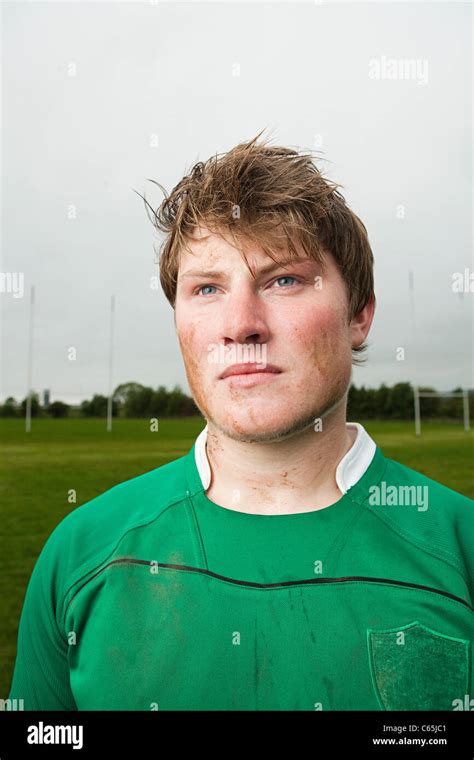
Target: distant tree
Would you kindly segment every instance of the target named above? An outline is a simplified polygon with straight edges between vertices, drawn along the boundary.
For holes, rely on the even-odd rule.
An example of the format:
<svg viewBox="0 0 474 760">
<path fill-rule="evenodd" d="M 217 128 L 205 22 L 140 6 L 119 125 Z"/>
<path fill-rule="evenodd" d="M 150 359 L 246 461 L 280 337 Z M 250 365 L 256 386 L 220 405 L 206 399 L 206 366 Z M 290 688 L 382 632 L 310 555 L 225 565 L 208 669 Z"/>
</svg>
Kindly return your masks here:
<svg viewBox="0 0 474 760">
<path fill-rule="evenodd" d="M 365 400 L 366 408 L 366 419 L 372 419 L 378 417 L 378 411 L 377 407 L 378 397 L 378 390 L 370 388 L 366 390 L 366 396 Z"/>
<path fill-rule="evenodd" d="M 359 390 L 355 385 L 351 383 L 348 393 L 347 416 L 350 421 L 355 421 L 359 418 L 361 418 L 360 411 L 359 395 Z"/>
<path fill-rule="evenodd" d="M 358 402 L 359 416 L 363 419 L 367 419 L 373 417 L 373 396 L 368 389 L 367 390 L 364 385 L 358 390 Z"/>
<path fill-rule="evenodd" d="M 375 400 L 376 414 L 377 418 L 382 419 L 386 417 L 389 411 L 390 397 L 390 388 L 385 385 L 383 382 L 376 392 L 375 396 Z"/>
<path fill-rule="evenodd" d="M 70 408 L 70 406 L 60 401 L 56 401 L 51 403 L 48 408 L 48 412 L 52 417 L 57 418 L 63 418 L 68 416 Z"/>
<path fill-rule="evenodd" d="M 14 397 L 8 397 L 0 408 L 0 416 L 5 417 L 18 417 L 18 405 Z"/>
<path fill-rule="evenodd" d="M 186 396 L 184 400 L 183 399 L 183 404 L 181 410 L 181 415 L 186 417 L 191 416 L 201 416 L 201 413 L 197 406 L 192 398 Z"/>
<path fill-rule="evenodd" d="M 154 416 L 161 417 L 166 416 L 168 412 L 168 402 L 169 394 L 167 390 L 164 386 L 159 386 L 157 390 L 153 392 L 152 404 L 153 414 Z"/>
<path fill-rule="evenodd" d="M 126 404 L 129 394 L 133 392 L 138 392 L 145 387 L 142 384 L 134 382 L 128 382 L 119 385 L 114 391 L 112 397 L 114 401 L 118 403 L 120 408 L 124 408 Z"/>
<path fill-rule="evenodd" d="M 390 417 L 394 419 L 412 419 L 414 415 L 414 393 L 411 384 L 407 382 L 396 383 L 390 390 L 389 403 Z"/>
<path fill-rule="evenodd" d="M 439 396 L 420 398 L 420 409 L 421 417 L 427 418 L 431 418 L 439 416 L 440 409 L 441 405 L 441 399 Z M 425 392 L 435 392 L 435 388 L 424 386 L 420 386 L 419 389 L 420 393 Z"/>
<path fill-rule="evenodd" d="M 40 408 L 38 395 L 35 391 L 31 395 L 31 416 L 34 417 L 38 416 Z M 26 413 L 27 396 L 21 403 L 20 408 L 22 417 Z"/>
<path fill-rule="evenodd" d="M 83 401 L 80 408 L 82 416 L 93 417 L 107 417 L 108 397 L 97 394 L 90 400 Z M 112 401 L 112 416 L 117 416 L 118 408 L 117 402 Z"/>
<path fill-rule="evenodd" d="M 168 416 L 173 417 L 178 416 L 182 416 L 182 411 L 187 397 L 182 391 L 179 385 L 175 385 L 175 386 L 169 394 L 167 412 Z"/>
<path fill-rule="evenodd" d="M 460 397 L 440 397 L 440 408 L 439 412 L 440 416 L 459 420 L 463 415 L 463 399 Z M 453 393 L 461 393 L 463 389 L 458 386 L 451 391 Z M 472 396 L 469 392 L 468 399 L 470 395 L 470 405 L 472 410 Z"/>
<path fill-rule="evenodd" d="M 124 415 L 130 418 L 195 416 L 200 414 L 192 398 L 186 395 L 177 384 L 170 392 L 162 385 L 155 390 L 150 387 L 128 384 L 126 390 L 123 394 L 124 402 Z"/>
<path fill-rule="evenodd" d="M 348 420 L 369 419 L 390 419 L 412 419 L 414 411 L 413 390 L 409 383 L 400 383 L 392 387 L 387 387 L 384 383 L 377 389 L 365 388 L 364 385 L 357 389 L 352 383 L 349 388 L 347 414 Z"/>
<path fill-rule="evenodd" d="M 127 394 L 124 406 L 124 412 L 126 417 L 136 418 L 153 416 L 152 407 L 153 397 L 154 393 L 152 388 L 142 386 L 137 389 L 131 389 Z"/>
</svg>

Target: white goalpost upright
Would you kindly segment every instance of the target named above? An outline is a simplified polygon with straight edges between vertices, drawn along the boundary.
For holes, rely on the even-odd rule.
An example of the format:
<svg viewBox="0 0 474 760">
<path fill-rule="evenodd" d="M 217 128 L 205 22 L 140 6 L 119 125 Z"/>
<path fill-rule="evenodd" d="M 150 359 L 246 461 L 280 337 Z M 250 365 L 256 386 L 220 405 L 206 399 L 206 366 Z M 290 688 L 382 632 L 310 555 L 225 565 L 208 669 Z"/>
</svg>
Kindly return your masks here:
<svg viewBox="0 0 474 760">
<path fill-rule="evenodd" d="M 29 330 L 28 343 L 27 368 L 27 375 L 26 382 L 27 390 L 25 416 L 25 432 L 31 432 L 31 417 L 32 397 L 33 393 L 32 386 L 34 344 L 35 286 L 31 284 L 30 295 Z M 115 301 L 115 295 L 112 295 L 111 300 L 110 323 L 109 358 L 108 388 L 107 411 L 107 430 L 109 433 L 112 429 L 112 421 L 113 367 L 114 333 Z"/>
<path fill-rule="evenodd" d="M 27 368 L 27 395 L 26 402 L 25 425 L 25 431 L 29 433 L 31 430 L 31 420 L 32 388 L 32 377 L 33 355 L 33 342 L 34 320 L 35 287 L 31 284 L 30 295 L 29 335 Z"/>
<path fill-rule="evenodd" d="M 107 431 L 111 433 L 112 427 L 112 390 L 113 368 L 113 353 L 114 331 L 115 301 L 115 295 L 112 295 L 111 300 L 110 329 L 109 361 L 109 387 L 107 409 Z"/>
<path fill-rule="evenodd" d="M 465 432 L 470 432 L 470 426 L 469 397 L 468 389 L 464 389 L 460 392 L 419 392 L 419 385 L 414 385 L 414 405 L 415 427 L 415 432 L 417 436 L 421 436 L 421 425 L 420 402 L 420 398 L 429 397 L 459 398 L 463 398 L 463 423 Z M 412 327 L 413 333 L 416 334 L 415 309 L 414 282 L 414 271 L 409 271 L 408 283 L 411 315 Z"/>
<path fill-rule="evenodd" d="M 423 397 L 440 397 L 463 398 L 463 417 L 464 429 L 467 433 L 470 430 L 469 398 L 467 389 L 465 389 L 461 392 L 420 392 L 419 387 L 415 385 L 414 388 L 414 399 L 415 421 L 415 432 L 417 436 L 421 435 L 421 425 L 420 404 L 419 399 Z"/>
</svg>

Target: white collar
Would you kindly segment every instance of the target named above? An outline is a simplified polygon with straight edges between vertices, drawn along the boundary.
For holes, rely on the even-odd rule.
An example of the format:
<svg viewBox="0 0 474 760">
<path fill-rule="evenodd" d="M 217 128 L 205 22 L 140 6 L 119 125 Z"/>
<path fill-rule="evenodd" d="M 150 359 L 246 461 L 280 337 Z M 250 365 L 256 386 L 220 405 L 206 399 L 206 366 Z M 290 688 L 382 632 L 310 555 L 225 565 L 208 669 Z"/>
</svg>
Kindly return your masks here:
<svg viewBox="0 0 474 760">
<path fill-rule="evenodd" d="M 336 469 L 335 476 L 338 487 L 342 494 L 346 493 L 363 475 L 372 461 L 376 448 L 376 444 L 361 424 L 354 422 L 347 422 L 346 427 L 356 429 L 357 433 L 356 438 L 352 446 L 339 463 Z M 211 472 L 206 450 L 206 445 L 208 426 L 207 424 L 195 440 L 195 461 L 200 478 L 205 491 L 209 488 L 211 481 Z"/>
</svg>

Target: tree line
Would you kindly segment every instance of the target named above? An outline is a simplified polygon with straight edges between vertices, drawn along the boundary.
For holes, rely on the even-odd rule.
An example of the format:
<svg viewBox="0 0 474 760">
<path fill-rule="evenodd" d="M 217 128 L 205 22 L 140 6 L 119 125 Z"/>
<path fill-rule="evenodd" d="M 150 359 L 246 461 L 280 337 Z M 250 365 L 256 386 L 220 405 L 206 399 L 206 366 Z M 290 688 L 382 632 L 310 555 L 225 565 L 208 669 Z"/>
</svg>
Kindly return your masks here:
<svg viewBox="0 0 474 760">
<path fill-rule="evenodd" d="M 155 389 L 133 382 L 118 385 L 113 394 L 112 401 L 112 413 L 113 417 L 132 418 L 156 418 L 200 416 L 200 412 L 191 398 L 183 392 L 179 385 L 168 391 L 163 385 Z M 383 384 L 376 389 L 362 387 L 358 388 L 352 383 L 348 395 L 348 420 L 355 421 L 362 419 L 384 419 L 405 420 L 414 419 L 414 387 L 406 381 L 390 386 Z M 31 399 L 31 415 L 35 417 L 89 417 L 104 418 L 107 414 L 108 398 L 98 394 L 76 406 L 69 405 L 61 401 L 54 401 L 47 406 L 41 405 L 38 393 L 33 393 Z M 429 397 L 420 399 L 421 416 L 425 419 L 461 419 L 463 412 L 463 403 L 462 398 Z M 0 407 L 0 417 L 25 417 L 27 398 L 17 402 L 14 397 L 8 397 Z M 432 387 L 420 387 L 419 392 L 435 392 Z M 462 388 L 457 387 L 452 392 L 461 392 Z M 469 398 L 473 395 L 474 391 L 470 389 Z"/>
<path fill-rule="evenodd" d="M 136 383 L 126 383 L 118 386 L 115 390 L 112 397 L 112 416 L 129 418 L 170 417 L 179 417 L 198 416 L 200 413 L 193 400 L 181 390 L 179 385 L 168 391 L 163 385 L 155 389 Z M 54 401 L 47 406 L 41 405 L 38 393 L 32 393 L 31 398 L 31 417 L 53 417 L 57 418 L 72 417 L 93 417 L 102 418 L 107 416 L 108 400 L 106 396 L 98 394 L 76 406 L 67 404 L 61 401 Z M 25 417 L 27 398 L 18 403 L 13 397 L 8 397 L 0 407 L 0 416 L 7 417 Z"/>
</svg>

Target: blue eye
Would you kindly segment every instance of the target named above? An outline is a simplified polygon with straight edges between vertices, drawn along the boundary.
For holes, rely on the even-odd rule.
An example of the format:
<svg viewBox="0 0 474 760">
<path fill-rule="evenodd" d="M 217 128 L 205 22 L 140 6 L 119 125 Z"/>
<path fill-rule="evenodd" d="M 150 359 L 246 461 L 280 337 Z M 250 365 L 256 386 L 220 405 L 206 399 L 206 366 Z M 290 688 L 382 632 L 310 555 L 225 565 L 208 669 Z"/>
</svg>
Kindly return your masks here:
<svg viewBox="0 0 474 760">
<path fill-rule="evenodd" d="M 292 280 L 296 282 L 298 282 L 297 278 L 296 278 L 292 276 L 281 276 L 275 280 L 275 283 L 281 280 Z"/>
<path fill-rule="evenodd" d="M 215 286 L 209 285 L 202 285 L 204 286 L 200 286 L 197 290 L 196 293 L 199 294 L 201 290 L 203 290 L 205 288 L 215 288 Z"/>
</svg>

